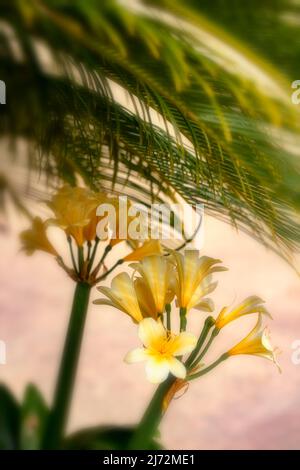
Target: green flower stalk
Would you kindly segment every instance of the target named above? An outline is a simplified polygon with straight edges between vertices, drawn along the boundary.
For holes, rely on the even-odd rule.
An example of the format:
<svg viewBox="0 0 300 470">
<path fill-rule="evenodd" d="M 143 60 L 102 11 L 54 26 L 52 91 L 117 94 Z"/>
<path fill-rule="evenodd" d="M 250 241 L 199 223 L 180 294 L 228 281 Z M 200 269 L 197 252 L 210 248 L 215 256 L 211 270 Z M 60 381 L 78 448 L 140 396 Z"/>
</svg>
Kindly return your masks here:
<svg viewBox="0 0 300 470">
<path fill-rule="evenodd" d="M 53 402 L 46 428 L 43 444 L 43 448 L 48 449 L 59 449 L 63 438 L 69 412 L 80 352 L 88 306 L 91 286 L 84 282 L 78 282 L 75 289 L 70 319 L 65 341 L 62 358 L 61 360 Z"/>
</svg>

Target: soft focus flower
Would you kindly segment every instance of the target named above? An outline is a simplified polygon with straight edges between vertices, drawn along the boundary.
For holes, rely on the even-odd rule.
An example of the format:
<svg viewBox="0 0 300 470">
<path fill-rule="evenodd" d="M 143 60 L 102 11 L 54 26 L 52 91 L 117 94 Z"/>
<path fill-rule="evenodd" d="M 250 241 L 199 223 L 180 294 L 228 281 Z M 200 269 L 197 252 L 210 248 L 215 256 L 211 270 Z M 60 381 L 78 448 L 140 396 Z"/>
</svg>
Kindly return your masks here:
<svg viewBox="0 0 300 470">
<path fill-rule="evenodd" d="M 199 250 L 186 250 L 184 255 L 175 251 L 173 254 L 176 264 L 177 271 L 176 294 L 179 307 L 187 309 L 187 311 L 194 307 L 200 307 L 204 296 L 213 291 L 217 284 L 210 281 L 211 277 L 209 276 L 214 272 L 223 271 L 227 269 L 221 266 L 215 266 L 221 261 L 219 260 L 204 256 L 199 257 Z"/>
<path fill-rule="evenodd" d="M 227 352 L 227 355 L 231 356 L 243 354 L 259 356 L 267 359 L 272 361 L 279 367 L 275 356 L 276 348 L 273 348 L 270 342 L 269 333 L 267 328 L 262 329 L 262 316 L 263 315 L 259 314 L 258 320 L 255 326 L 245 338 Z"/>
<path fill-rule="evenodd" d="M 53 255 L 58 256 L 57 252 L 49 240 L 46 233 L 47 223 L 42 221 L 39 217 L 35 217 L 33 221 L 30 229 L 24 231 L 20 234 L 20 238 L 22 243 L 22 249 L 30 256 L 34 251 L 39 250 L 44 251 Z"/>
<path fill-rule="evenodd" d="M 138 247 L 134 250 L 128 255 L 124 258 L 124 261 L 139 261 L 148 256 L 162 254 L 162 248 L 160 243 L 159 240 L 147 240 L 139 247 Z"/>
<path fill-rule="evenodd" d="M 215 322 L 216 328 L 220 329 L 229 323 L 241 317 L 242 316 L 254 313 L 259 313 L 264 314 L 270 317 L 272 317 L 262 304 L 264 301 L 260 297 L 254 296 L 250 296 L 234 308 L 231 311 L 228 307 L 224 307 L 219 314 Z"/>
<path fill-rule="evenodd" d="M 100 202 L 96 195 L 86 188 L 65 186 L 56 193 L 48 204 L 54 214 L 54 218 L 50 221 L 64 230 L 66 233 L 74 238 L 78 246 L 82 246 L 85 240 L 84 237 L 84 227 L 89 224 L 96 208 Z"/>
<path fill-rule="evenodd" d="M 139 264 L 133 264 L 130 266 L 134 267 L 141 277 L 135 280 L 135 287 L 141 307 L 146 316 L 151 316 L 156 318 L 158 314 L 163 314 L 166 304 L 171 302 L 174 295 L 172 283 L 173 267 L 167 259 L 167 258 L 160 255 L 154 255 L 144 258 Z"/>
<path fill-rule="evenodd" d="M 186 369 L 183 363 L 175 357 L 190 353 L 194 348 L 197 341 L 194 335 L 184 332 L 177 335 L 169 335 L 160 322 L 156 321 L 151 318 L 146 318 L 139 325 L 139 337 L 144 346 L 143 348 L 138 348 L 133 350 L 127 354 L 124 360 L 128 363 L 133 363 L 142 361 L 146 361 L 146 374 L 149 381 L 153 383 L 161 383 L 167 378 L 170 372 L 176 377 L 182 379 L 186 378 Z"/>
<path fill-rule="evenodd" d="M 109 299 L 99 299 L 94 301 L 95 304 L 112 306 L 122 311 L 131 317 L 136 322 L 140 322 L 143 318 L 137 298 L 136 293 L 134 287 L 133 281 L 127 273 L 121 273 L 116 276 L 112 281 L 110 288 L 106 287 L 98 287 L 97 289 Z"/>
<path fill-rule="evenodd" d="M 97 226 L 100 220 L 104 218 L 105 214 L 100 216 L 96 214 L 98 206 L 102 204 L 111 204 L 114 208 L 116 205 L 116 198 L 110 197 L 105 193 L 101 192 L 90 194 L 90 197 L 95 199 L 97 202 L 96 207 L 92 209 L 89 215 L 89 221 L 87 225 L 83 229 L 83 236 L 85 241 L 91 241 L 95 240 L 97 233 Z"/>
</svg>

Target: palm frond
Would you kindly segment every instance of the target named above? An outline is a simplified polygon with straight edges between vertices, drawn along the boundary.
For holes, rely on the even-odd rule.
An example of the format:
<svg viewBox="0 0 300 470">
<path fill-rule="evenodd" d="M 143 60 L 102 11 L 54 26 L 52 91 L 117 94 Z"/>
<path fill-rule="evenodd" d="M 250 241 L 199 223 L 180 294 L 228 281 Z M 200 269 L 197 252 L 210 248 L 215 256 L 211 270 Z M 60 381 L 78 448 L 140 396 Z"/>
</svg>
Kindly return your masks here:
<svg viewBox="0 0 300 470">
<path fill-rule="evenodd" d="M 191 204 L 203 202 L 209 212 L 235 224 L 269 246 L 286 254 L 299 247 L 299 210 L 300 206 L 298 149 L 290 144 L 299 130 L 299 111 L 291 102 L 282 76 L 244 46 L 240 51 L 234 39 L 204 16 L 203 12 L 192 10 L 180 1 L 166 1 L 145 3 L 89 0 L 72 2 L 51 0 L 21 2 L 0 0 L 2 19 L 12 32 L 14 39 L 5 36 L 1 50 L 0 77 L 7 81 L 9 98 L 5 114 L 1 115 L 0 128 L 2 135 L 20 136 L 40 147 L 40 158 L 35 161 L 55 182 L 64 178 L 75 185 L 78 174 L 92 187 L 109 186 L 115 190 L 122 190 L 148 202 L 158 197 L 171 196 L 175 191 Z M 21 52 L 19 58 L 12 49 L 17 45 Z"/>
</svg>

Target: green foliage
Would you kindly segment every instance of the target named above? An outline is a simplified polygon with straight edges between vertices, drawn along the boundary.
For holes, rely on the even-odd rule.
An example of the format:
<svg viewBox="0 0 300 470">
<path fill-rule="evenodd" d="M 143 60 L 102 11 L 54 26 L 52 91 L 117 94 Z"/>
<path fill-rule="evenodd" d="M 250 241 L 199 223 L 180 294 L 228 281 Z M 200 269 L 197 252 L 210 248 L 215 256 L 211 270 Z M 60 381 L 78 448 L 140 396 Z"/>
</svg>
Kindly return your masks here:
<svg viewBox="0 0 300 470">
<path fill-rule="evenodd" d="M 17 449 L 19 444 L 19 431 L 20 413 L 18 405 L 15 399 L 9 390 L 2 384 L 0 387 L 0 450 L 10 450 Z"/>
<path fill-rule="evenodd" d="M 228 8 L 228 2 L 186 2 L 175 0 L 132 2 L 85 0 L 68 1 L 48 0 L 30 0 L 26 2 L 0 0 L 2 20 L 12 31 L 15 38 L 12 42 L 4 32 L 0 52 L 0 77 L 7 82 L 8 98 L 5 112 L 0 115 L 0 131 L 3 136 L 22 137 L 41 152 L 29 154 L 29 166 L 43 171 L 52 185 L 64 180 L 76 185 L 80 177 L 92 188 L 104 187 L 124 192 L 144 202 L 180 194 L 189 204 L 204 203 L 209 213 L 232 223 L 287 257 L 299 247 L 299 210 L 300 206 L 299 177 L 299 109 L 290 103 L 290 82 L 280 72 L 280 54 L 273 53 L 274 44 L 271 39 L 263 41 L 263 24 L 259 19 L 262 13 L 270 20 L 273 41 L 277 38 L 276 29 L 288 1 L 279 2 L 275 10 L 268 0 L 257 2 L 251 14 L 258 28 L 246 28 L 245 23 L 250 7 L 235 0 L 236 9 Z M 285 24 L 278 30 L 290 35 L 290 50 L 297 51 L 296 31 Z M 21 61 L 14 52 L 17 46 L 23 52 Z"/>
<path fill-rule="evenodd" d="M 45 426 L 46 419 L 49 411 L 41 394 L 35 385 L 31 384 L 26 387 L 24 398 L 21 407 L 21 419 L 20 442 L 21 449 L 28 450 L 36 450 L 41 448 L 41 442 Z"/>
<path fill-rule="evenodd" d="M 124 450 L 128 448 L 129 441 L 133 435 L 135 428 L 129 427 L 104 426 L 102 427 L 95 427 L 82 430 L 75 433 L 68 437 L 63 445 L 63 449 L 70 450 Z M 154 440 L 152 440 L 148 448 L 150 450 L 159 450 L 163 448 Z"/>
</svg>

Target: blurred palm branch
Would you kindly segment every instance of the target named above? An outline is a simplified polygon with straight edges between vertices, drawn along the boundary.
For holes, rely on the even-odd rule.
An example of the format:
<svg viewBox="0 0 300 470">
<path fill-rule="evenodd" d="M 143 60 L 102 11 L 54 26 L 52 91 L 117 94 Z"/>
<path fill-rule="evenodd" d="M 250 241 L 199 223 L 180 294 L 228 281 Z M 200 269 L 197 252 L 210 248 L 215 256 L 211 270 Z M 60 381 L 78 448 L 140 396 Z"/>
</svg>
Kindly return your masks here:
<svg viewBox="0 0 300 470">
<path fill-rule="evenodd" d="M 230 1 L 154 0 L 143 1 L 91 0 L 0 0 L 0 77 L 7 84 L 7 105 L 1 108 L 0 125 L 1 138 L 12 142 L 25 141 L 27 150 L 26 166 L 45 175 L 49 186 L 57 186 L 63 181 L 76 185 L 80 181 L 95 189 L 107 188 L 116 192 L 122 192 L 143 202 L 181 197 L 190 204 L 204 203 L 208 213 L 231 223 L 289 259 L 299 247 L 300 236 L 299 223 L 300 196 L 299 181 L 299 141 L 300 115 L 299 108 L 291 103 L 291 82 L 299 77 L 295 76 L 300 49 L 299 36 L 290 16 L 300 18 L 300 4 L 291 0 Z M 1 188 L 16 197 L 14 175 L 1 174 Z M 289 46 L 285 63 L 277 31 Z"/>
</svg>

